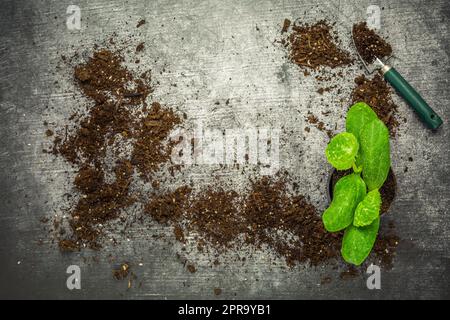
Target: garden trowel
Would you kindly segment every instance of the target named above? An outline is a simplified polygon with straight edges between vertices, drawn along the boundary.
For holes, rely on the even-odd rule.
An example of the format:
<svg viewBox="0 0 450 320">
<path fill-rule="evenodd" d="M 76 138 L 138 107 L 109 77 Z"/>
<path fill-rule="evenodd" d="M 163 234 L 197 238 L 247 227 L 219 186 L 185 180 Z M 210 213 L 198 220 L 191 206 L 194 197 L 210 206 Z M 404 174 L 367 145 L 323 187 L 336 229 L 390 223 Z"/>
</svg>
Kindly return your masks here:
<svg viewBox="0 0 450 320">
<path fill-rule="evenodd" d="M 359 58 L 362 62 L 366 70 L 370 74 L 377 70 L 381 72 L 385 80 L 390 83 L 409 105 L 418 115 L 421 120 L 431 129 L 436 129 L 443 123 L 442 120 L 426 102 L 421 96 L 400 74 L 397 70 L 384 62 L 378 57 L 374 56 L 374 62 L 370 64 L 362 58 L 361 54 L 359 53 L 352 34 L 352 40 Z M 385 61 L 389 60 L 389 56 Z"/>
</svg>

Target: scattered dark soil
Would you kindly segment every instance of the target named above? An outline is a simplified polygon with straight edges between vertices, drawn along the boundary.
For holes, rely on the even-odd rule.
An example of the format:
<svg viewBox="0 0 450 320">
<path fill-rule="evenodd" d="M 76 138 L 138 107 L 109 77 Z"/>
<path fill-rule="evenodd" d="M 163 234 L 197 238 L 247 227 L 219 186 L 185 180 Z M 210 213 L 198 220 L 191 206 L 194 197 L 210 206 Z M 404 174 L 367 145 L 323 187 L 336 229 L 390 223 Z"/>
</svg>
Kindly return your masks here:
<svg viewBox="0 0 450 320">
<path fill-rule="evenodd" d="M 73 241 L 71 240 L 65 239 L 58 241 L 58 245 L 61 251 L 66 252 L 72 252 L 79 251 L 80 249 L 79 245 Z"/>
<path fill-rule="evenodd" d="M 322 87 L 317 90 L 317 94 L 318 92 L 321 96 L 322 95 L 327 92 L 329 92 L 335 88 L 337 87 L 335 86 L 330 86 L 326 87 Z"/>
<path fill-rule="evenodd" d="M 395 197 L 397 188 L 396 179 L 392 169 L 390 169 L 388 176 L 385 183 L 383 185 L 380 190 L 381 197 L 382 199 L 381 214 L 387 213 Z M 339 179 L 351 173 L 351 170 L 346 170 L 342 171 L 334 170 L 331 178 L 329 187 L 330 193 L 330 198 L 332 198 L 334 185 L 336 184 Z"/>
<path fill-rule="evenodd" d="M 389 129 L 391 136 L 395 137 L 396 135 L 399 124 L 398 117 L 398 108 L 392 100 L 392 91 L 380 74 L 375 74 L 372 79 L 366 78 L 366 76 L 362 75 L 355 78 L 356 87 L 353 90 L 351 96 L 352 103 L 360 102 L 364 102 L 371 106 L 378 116 L 386 125 Z"/>
<path fill-rule="evenodd" d="M 396 235 L 391 232 L 393 232 L 391 229 L 390 234 L 383 234 L 379 235 L 375 244 L 373 250 L 375 257 L 379 259 L 378 264 L 388 269 L 392 269 L 393 265 L 393 261 L 397 247 L 401 239 Z"/>
<path fill-rule="evenodd" d="M 203 193 L 198 194 L 196 198 L 190 203 L 186 216 L 189 222 L 187 231 L 195 231 L 204 239 L 200 239 L 200 245 L 202 245 L 203 241 L 207 241 L 215 245 L 226 246 L 230 245 L 242 231 L 242 218 L 236 208 L 236 203 L 238 195 L 235 191 L 226 191 L 220 188 L 217 190 L 207 190 Z"/>
<path fill-rule="evenodd" d="M 62 155 L 66 160 L 73 164 L 90 163 L 99 166 L 106 153 L 106 146 L 113 144 L 114 140 L 120 135 L 126 139 L 131 132 L 132 128 L 131 112 L 122 101 L 114 102 L 109 100 L 101 103 L 97 103 L 89 109 L 88 116 L 83 119 L 77 127 L 75 133 L 67 137 L 57 136 L 54 140 L 54 153 Z"/>
<path fill-rule="evenodd" d="M 332 25 L 325 21 L 320 21 L 314 24 L 293 25 L 291 32 L 286 39 L 281 42 L 290 47 L 290 52 L 289 56 L 291 60 L 302 68 L 313 69 L 318 69 L 321 67 L 328 67 L 333 68 L 350 65 L 354 62 L 349 53 L 339 48 L 339 40 L 336 34 L 332 34 Z"/>
<path fill-rule="evenodd" d="M 392 168 L 389 172 L 387 179 L 380 190 L 381 195 L 383 200 L 383 202 L 381 206 L 381 213 L 387 213 L 395 197 L 397 188 L 397 184 L 395 176 L 392 170 Z"/>
<path fill-rule="evenodd" d="M 111 183 L 105 183 L 102 172 L 91 167 L 82 167 L 75 178 L 74 183 L 81 193 L 81 197 L 71 212 L 72 218 L 70 224 L 73 234 L 78 243 L 84 244 L 92 248 L 98 248 L 100 245 L 97 241 L 98 236 L 102 234 L 102 224 L 119 216 L 120 210 L 125 208 L 133 204 L 135 200 L 129 194 L 129 188 L 133 171 L 131 164 L 128 160 L 118 161 L 114 169 L 115 175 L 115 181 Z"/>
<path fill-rule="evenodd" d="M 330 139 L 332 138 L 334 134 L 332 130 L 328 129 L 323 121 L 320 121 L 318 117 L 310 112 L 308 112 L 308 116 L 306 118 L 307 122 L 312 125 L 316 127 L 319 130 L 326 133 L 327 135 Z M 306 131 L 308 132 L 310 131 L 308 127 L 305 127 Z"/>
<path fill-rule="evenodd" d="M 281 256 L 285 257 L 287 264 L 291 266 L 299 262 L 308 262 L 312 265 L 317 265 L 339 256 L 340 240 L 340 235 L 326 232 L 324 228 L 319 214 L 314 206 L 302 195 L 290 195 L 287 187 L 288 183 L 285 176 L 275 180 L 265 177 L 253 183 L 250 192 L 244 200 L 244 216 L 247 221 L 246 225 L 251 228 L 246 237 L 246 241 L 257 246 L 266 246 L 270 247 Z"/>
<path fill-rule="evenodd" d="M 214 294 L 217 296 L 221 295 L 222 291 L 222 289 L 220 288 L 214 288 Z"/>
<path fill-rule="evenodd" d="M 388 43 L 373 30 L 369 29 L 366 22 L 361 22 L 353 25 L 352 34 L 356 48 L 361 57 L 369 64 L 373 62 L 377 57 L 381 59 L 381 58 L 391 56 L 392 52 L 392 46 Z"/>
</svg>

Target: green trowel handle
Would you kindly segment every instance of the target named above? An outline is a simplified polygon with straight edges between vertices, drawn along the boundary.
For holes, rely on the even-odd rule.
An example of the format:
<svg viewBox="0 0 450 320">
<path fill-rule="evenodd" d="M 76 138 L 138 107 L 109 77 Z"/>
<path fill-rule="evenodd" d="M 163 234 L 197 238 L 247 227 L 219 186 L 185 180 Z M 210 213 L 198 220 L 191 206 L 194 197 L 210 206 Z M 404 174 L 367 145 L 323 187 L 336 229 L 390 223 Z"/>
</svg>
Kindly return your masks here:
<svg viewBox="0 0 450 320">
<path fill-rule="evenodd" d="M 384 77 L 398 92 L 416 112 L 420 118 L 428 127 L 432 129 L 436 129 L 442 124 L 442 120 L 431 108 L 423 99 L 420 95 L 392 66 L 384 73 Z"/>
</svg>

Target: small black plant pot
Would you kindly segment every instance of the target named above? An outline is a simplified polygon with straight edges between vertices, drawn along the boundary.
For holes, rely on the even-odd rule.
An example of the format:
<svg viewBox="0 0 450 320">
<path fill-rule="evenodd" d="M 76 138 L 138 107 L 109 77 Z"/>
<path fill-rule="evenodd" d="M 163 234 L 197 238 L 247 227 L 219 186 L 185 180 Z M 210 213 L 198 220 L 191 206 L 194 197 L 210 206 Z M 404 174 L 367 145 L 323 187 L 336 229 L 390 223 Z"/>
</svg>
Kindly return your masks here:
<svg viewBox="0 0 450 320">
<path fill-rule="evenodd" d="M 391 168 L 385 183 L 383 185 L 380 190 L 382 201 L 381 211 L 381 215 L 387 213 L 391 205 L 395 198 L 397 190 L 397 184 L 395 176 Z M 352 170 L 337 171 L 336 169 L 333 169 L 330 174 L 328 180 L 328 199 L 330 203 L 332 199 L 334 186 L 339 179 L 344 176 L 352 173 Z"/>
</svg>

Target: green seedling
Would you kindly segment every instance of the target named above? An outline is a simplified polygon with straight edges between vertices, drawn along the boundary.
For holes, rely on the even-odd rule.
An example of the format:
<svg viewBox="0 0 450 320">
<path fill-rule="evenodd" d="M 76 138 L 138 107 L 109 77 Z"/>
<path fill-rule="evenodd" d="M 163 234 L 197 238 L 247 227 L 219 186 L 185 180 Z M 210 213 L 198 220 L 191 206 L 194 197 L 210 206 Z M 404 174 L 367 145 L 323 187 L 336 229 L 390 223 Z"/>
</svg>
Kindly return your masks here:
<svg viewBox="0 0 450 320">
<path fill-rule="evenodd" d="M 325 229 L 330 232 L 336 232 L 345 229 L 341 250 L 341 254 L 346 262 L 359 265 L 365 260 L 370 253 L 377 237 L 380 221 L 381 196 L 379 190 L 386 180 L 390 169 L 389 130 L 366 103 L 360 102 L 352 106 L 347 114 L 346 125 L 346 131 L 337 135 L 329 142 L 325 153 L 329 163 L 338 170 L 346 170 L 352 168 L 354 172 L 339 179 L 334 188 L 332 201 L 330 205 L 325 211 L 322 217 Z"/>
</svg>

